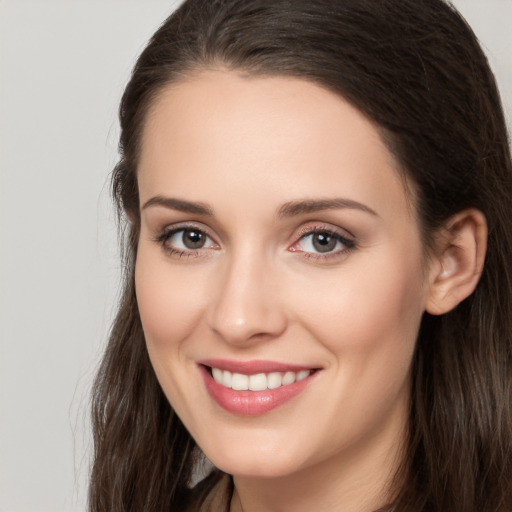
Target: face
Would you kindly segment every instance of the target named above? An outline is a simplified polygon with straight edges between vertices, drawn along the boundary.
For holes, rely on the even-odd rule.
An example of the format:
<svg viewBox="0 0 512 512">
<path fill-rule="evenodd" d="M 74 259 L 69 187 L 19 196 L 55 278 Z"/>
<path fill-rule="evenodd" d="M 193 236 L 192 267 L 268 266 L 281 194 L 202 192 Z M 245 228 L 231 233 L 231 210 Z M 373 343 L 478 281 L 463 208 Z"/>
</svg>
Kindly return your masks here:
<svg viewBox="0 0 512 512">
<path fill-rule="evenodd" d="M 164 90 L 154 103 L 145 124 L 139 168 L 141 227 L 136 267 L 137 299 L 151 362 L 166 396 L 195 440 L 214 464 L 232 475 L 283 476 L 321 464 L 339 463 L 384 452 L 403 438 L 409 400 L 411 359 L 427 293 L 425 265 L 418 224 L 394 161 L 374 126 L 358 111 L 340 97 L 304 80 L 283 77 L 247 78 L 228 71 L 206 71 Z"/>
</svg>

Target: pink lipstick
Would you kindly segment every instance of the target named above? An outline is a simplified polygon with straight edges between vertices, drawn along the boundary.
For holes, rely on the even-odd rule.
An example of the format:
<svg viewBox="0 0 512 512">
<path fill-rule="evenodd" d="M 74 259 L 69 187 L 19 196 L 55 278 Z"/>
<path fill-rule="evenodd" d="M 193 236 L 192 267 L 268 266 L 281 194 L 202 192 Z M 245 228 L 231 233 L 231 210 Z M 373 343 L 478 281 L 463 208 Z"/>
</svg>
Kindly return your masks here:
<svg viewBox="0 0 512 512">
<path fill-rule="evenodd" d="M 289 401 L 301 393 L 312 381 L 319 369 L 307 366 L 287 364 L 270 361 L 239 361 L 220 359 L 209 359 L 198 362 L 207 391 L 217 404 L 230 413 L 247 416 L 254 416 L 263 414 Z"/>
</svg>

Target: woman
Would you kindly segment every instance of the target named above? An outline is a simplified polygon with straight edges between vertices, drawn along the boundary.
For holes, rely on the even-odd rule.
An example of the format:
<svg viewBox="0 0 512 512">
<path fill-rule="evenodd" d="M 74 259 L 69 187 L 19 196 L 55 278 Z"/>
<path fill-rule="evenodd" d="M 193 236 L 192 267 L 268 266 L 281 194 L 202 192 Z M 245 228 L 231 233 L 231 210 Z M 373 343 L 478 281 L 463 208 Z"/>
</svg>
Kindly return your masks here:
<svg viewBox="0 0 512 512">
<path fill-rule="evenodd" d="M 344 0 L 340 1 L 188 0 L 159 28 L 138 60 L 121 103 L 121 159 L 114 172 L 113 189 L 122 219 L 127 218 L 124 292 L 94 393 L 95 456 L 90 492 L 91 511 L 311 511 L 512 511 L 511 389 L 512 257 L 512 168 L 505 124 L 494 79 L 474 34 L 452 7 L 440 0 Z M 204 454 L 216 467 L 194 487 Z"/>
</svg>

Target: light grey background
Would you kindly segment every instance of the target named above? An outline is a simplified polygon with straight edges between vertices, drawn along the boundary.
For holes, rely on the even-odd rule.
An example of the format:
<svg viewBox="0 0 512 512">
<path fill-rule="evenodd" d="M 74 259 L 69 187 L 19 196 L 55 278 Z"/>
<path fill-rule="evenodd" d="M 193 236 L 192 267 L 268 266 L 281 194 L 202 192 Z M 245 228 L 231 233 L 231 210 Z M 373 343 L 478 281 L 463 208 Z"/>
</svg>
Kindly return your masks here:
<svg viewBox="0 0 512 512">
<path fill-rule="evenodd" d="M 150 35 L 178 2 L 171 0 L 5 0 L 0 3 L 0 512 L 56 512 L 85 511 L 88 463 L 90 454 L 87 411 L 90 385 L 113 314 L 119 275 L 114 218 L 109 198 L 108 175 L 115 162 L 118 131 L 116 115 L 118 101 L 134 60 Z M 499 80 L 509 121 L 512 117 L 512 0 L 460 0 L 455 2 L 481 39 Z"/>
</svg>

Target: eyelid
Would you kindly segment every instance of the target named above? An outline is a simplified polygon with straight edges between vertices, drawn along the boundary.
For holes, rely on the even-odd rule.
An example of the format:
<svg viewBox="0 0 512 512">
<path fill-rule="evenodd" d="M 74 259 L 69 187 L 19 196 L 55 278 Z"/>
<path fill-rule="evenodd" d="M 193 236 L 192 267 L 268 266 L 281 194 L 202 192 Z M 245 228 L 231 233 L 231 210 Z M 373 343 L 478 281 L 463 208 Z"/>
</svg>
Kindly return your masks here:
<svg viewBox="0 0 512 512">
<path fill-rule="evenodd" d="M 211 234 L 211 230 L 206 226 L 200 222 L 190 221 L 186 221 L 165 225 L 164 227 L 157 229 L 155 235 L 155 239 L 163 235 L 167 235 L 178 232 L 182 230 L 186 230 L 195 229 L 203 233 L 213 240 L 217 243 L 215 240 L 215 236 Z"/>
<path fill-rule="evenodd" d="M 172 256 L 185 257 L 194 257 L 199 256 L 199 253 L 213 249 L 218 249 L 219 245 L 215 239 L 215 237 L 211 235 L 210 230 L 205 226 L 199 223 L 193 222 L 181 222 L 174 224 L 168 225 L 159 230 L 153 240 L 161 245 L 163 250 Z M 201 247 L 197 249 L 184 249 L 170 246 L 166 244 L 173 236 L 182 231 L 186 231 L 189 230 L 195 230 L 202 233 L 213 243 L 215 247 Z"/>
<path fill-rule="evenodd" d="M 328 222 L 314 222 L 301 226 L 294 236 L 298 239 L 306 235 L 311 233 L 322 232 L 331 232 L 345 239 L 350 240 L 355 240 L 355 236 L 351 232 L 346 229 L 334 225 Z"/>
<path fill-rule="evenodd" d="M 327 224 L 320 223 L 316 224 L 303 226 L 295 235 L 295 242 L 287 249 L 292 252 L 298 252 L 302 253 L 303 257 L 312 258 L 319 260 L 325 260 L 343 257 L 356 248 L 356 241 L 354 236 L 346 230 Z M 297 248 L 301 241 L 307 237 L 319 233 L 325 233 L 332 236 L 344 246 L 344 248 L 324 253 L 305 251 Z"/>
<path fill-rule="evenodd" d="M 288 251 L 302 253 L 303 257 L 312 258 L 320 260 L 326 260 L 330 258 L 339 258 L 356 248 L 356 241 L 354 236 L 346 230 L 328 223 L 316 223 L 302 226 L 294 236 L 294 241 L 292 245 L 288 247 Z M 203 224 L 198 222 L 185 221 L 174 224 L 168 225 L 159 230 L 153 240 L 159 243 L 164 251 L 172 255 L 180 257 L 193 257 L 200 256 L 202 252 L 207 257 L 207 251 L 220 248 L 220 244 L 216 240 L 214 235 L 212 235 L 209 228 Z M 173 247 L 168 244 L 169 239 L 178 233 L 187 230 L 196 230 L 204 234 L 215 247 L 202 247 L 195 249 Z M 308 236 L 320 233 L 324 233 L 333 237 L 344 246 L 343 248 L 323 253 L 322 252 L 308 251 L 303 250 L 296 247 Z"/>
</svg>

